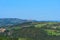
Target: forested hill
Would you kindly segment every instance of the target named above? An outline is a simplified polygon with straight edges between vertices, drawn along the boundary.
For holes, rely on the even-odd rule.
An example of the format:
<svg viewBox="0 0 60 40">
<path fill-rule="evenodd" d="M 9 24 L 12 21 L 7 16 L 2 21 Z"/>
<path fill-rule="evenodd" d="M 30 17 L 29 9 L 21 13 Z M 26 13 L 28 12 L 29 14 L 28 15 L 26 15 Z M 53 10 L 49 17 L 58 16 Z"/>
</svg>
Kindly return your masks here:
<svg viewBox="0 0 60 40">
<path fill-rule="evenodd" d="M 0 19 L 0 25 L 3 25 L 3 27 L 0 27 L 0 40 L 12 40 L 13 39 L 13 40 L 60 40 L 60 22 L 57 22 L 57 21 L 35 21 L 35 20 L 30 21 L 30 20 L 21 20 L 21 19 L 16 19 L 16 18 L 7 18 L 7 19 Z M 11 24 L 13 24 L 12 26 L 10 26 Z M 5 26 L 4 25 L 7 25 L 7 27 Z M 11 39 L 11 38 L 13 38 Z M 8 25 L 9 24 L 9 25 Z"/>
<path fill-rule="evenodd" d="M 20 24 L 22 23 L 31 21 L 32 22 L 38 22 L 35 20 L 27 20 L 15 18 L 0 18 L 0 27 L 3 26 L 10 26 Z"/>
<path fill-rule="evenodd" d="M 7 37 L 8 39 L 11 40 L 10 38 L 13 38 L 14 40 L 60 40 L 60 22 L 25 22 L 21 24 L 18 24 L 19 25 L 13 26 L 13 27 L 10 27 L 9 26 L 5 28 L 0 28 L 0 30 L 4 30 L 4 32 L 3 31 L 0 31 L 0 37 L 1 37 L 1 39 L 6 39 L 7 40 Z M 16 37 L 17 39 L 15 39 Z M 4 29 L 5 29 L 5 30 Z"/>
<path fill-rule="evenodd" d="M 0 26 L 9 26 L 19 24 L 27 21 L 28 20 L 24 20 L 16 18 L 0 18 Z"/>
</svg>

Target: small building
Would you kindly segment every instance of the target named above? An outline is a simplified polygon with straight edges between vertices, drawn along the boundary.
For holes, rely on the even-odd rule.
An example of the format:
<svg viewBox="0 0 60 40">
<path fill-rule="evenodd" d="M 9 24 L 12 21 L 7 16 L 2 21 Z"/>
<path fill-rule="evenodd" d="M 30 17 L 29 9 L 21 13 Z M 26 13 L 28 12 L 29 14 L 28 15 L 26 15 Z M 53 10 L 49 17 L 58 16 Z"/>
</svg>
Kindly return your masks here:
<svg viewBox="0 0 60 40">
<path fill-rule="evenodd" d="M 0 33 L 3 32 L 7 31 L 6 30 L 5 28 L 0 28 Z"/>
</svg>

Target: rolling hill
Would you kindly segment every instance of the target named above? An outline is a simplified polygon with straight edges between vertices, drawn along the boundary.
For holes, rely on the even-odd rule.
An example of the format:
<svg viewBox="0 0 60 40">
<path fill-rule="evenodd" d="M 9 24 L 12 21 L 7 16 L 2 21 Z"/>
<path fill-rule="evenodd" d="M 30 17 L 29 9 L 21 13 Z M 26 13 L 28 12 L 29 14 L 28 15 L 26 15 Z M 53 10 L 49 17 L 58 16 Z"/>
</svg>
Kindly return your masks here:
<svg viewBox="0 0 60 40">
<path fill-rule="evenodd" d="M 28 20 L 24 20 L 15 18 L 3 18 L 5 19 L 0 19 L 0 22 L 1 26 L 5 26 L 0 28 L 0 40 L 12 40 L 10 39 L 15 40 L 60 40 L 60 22 L 54 21 L 40 21 L 30 20 L 32 21 Z M 6 29 L 4 32 L 1 32 L 2 30 Z M 6 25 L 8 27 L 5 27 Z M 12 27 L 11 25 L 12 23 Z M 9 24 L 9 25 L 8 26 L 8 24 Z"/>
<path fill-rule="evenodd" d="M 0 27 L 3 26 L 9 26 L 19 24 L 25 22 L 27 22 L 27 20 L 24 20 L 16 18 L 0 18 Z"/>
</svg>

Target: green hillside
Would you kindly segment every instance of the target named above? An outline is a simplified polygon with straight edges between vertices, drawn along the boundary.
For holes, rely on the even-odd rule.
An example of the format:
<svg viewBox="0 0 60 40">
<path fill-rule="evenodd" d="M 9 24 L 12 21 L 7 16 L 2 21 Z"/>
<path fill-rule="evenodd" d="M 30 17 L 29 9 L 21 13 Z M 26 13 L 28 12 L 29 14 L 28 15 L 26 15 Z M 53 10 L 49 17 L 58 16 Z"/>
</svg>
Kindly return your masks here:
<svg viewBox="0 0 60 40">
<path fill-rule="evenodd" d="M 9 26 L 5 28 L 7 30 L 5 32 L 1 33 L 0 34 L 0 39 L 3 40 L 60 40 L 60 23 L 58 22 L 28 22 L 20 24 L 10 27 L 11 26 Z"/>
</svg>

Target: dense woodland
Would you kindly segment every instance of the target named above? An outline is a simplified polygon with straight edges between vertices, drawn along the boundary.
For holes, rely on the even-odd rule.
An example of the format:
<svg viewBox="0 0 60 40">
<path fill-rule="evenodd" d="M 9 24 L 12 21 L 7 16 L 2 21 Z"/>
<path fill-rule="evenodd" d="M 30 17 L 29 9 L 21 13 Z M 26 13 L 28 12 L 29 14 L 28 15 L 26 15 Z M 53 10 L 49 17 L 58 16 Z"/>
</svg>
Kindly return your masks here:
<svg viewBox="0 0 60 40">
<path fill-rule="evenodd" d="M 2 27 L 0 28 L 5 28 L 6 30 L 4 32 L 0 32 L 0 40 L 60 40 L 60 22 L 27 22 L 20 24 L 6 27 Z"/>
</svg>

